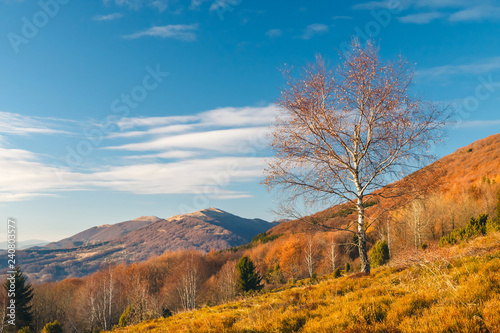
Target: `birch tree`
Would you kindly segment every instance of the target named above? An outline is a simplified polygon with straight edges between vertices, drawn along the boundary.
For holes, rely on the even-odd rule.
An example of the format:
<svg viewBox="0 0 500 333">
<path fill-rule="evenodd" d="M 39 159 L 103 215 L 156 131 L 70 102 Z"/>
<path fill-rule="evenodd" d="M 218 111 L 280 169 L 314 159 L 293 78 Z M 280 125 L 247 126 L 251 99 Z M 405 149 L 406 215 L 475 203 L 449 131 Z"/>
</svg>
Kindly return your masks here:
<svg viewBox="0 0 500 333">
<path fill-rule="evenodd" d="M 307 271 L 309 278 L 312 278 L 314 273 L 315 261 L 315 251 L 316 249 L 313 235 L 311 235 L 306 239 L 305 250 L 305 255 L 304 259 L 306 266 Z"/>
<path fill-rule="evenodd" d="M 365 205 L 373 191 L 404 175 L 408 166 L 418 166 L 431 155 L 429 149 L 431 145 L 440 141 L 449 116 L 448 110 L 411 95 L 409 91 L 414 71 L 405 59 L 399 58 L 390 62 L 384 62 L 379 57 L 377 48 L 370 42 L 363 46 L 354 39 L 348 52 L 342 54 L 342 64 L 331 70 L 319 56 L 314 64 L 306 66 L 301 77 L 294 79 L 289 71 L 285 72 L 287 83 L 277 103 L 282 111 L 272 129 L 272 148 L 276 156 L 267 163 L 265 183 L 269 189 L 278 188 L 292 204 L 299 197 L 304 199 L 307 205 L 319 202 L 345 201 L 351 203 L 357 211 L 357 221 L 353 221 L 354 230 L 349 226 L 345 229 L 357 234 L 358 248 L 362 272 L 370 273 L 370 262 L 367 254 L 365 212 Z"/>
<path fill-rule="evenodd" d="M 337 245 L 333 236 L 332 236 L 329 241 L 327 245 L 327 258 L 331 266 L 331 270 L 332 274 L 334 272 L 336 268 L 337 256 L 337 248 L 336 250 Z"/>
<path fill-rule="evenodd" d="M 181 276 L 177 288 L 181 302 L 182 306 L 186 311 L 195 310 L 197 305 L 197 301 L 200 282 L 199 279 L 199 264 L 194 256 L 195 255 L 190 255 L 186 263 L 184 268 L 184 272 Z"/>
</svg>

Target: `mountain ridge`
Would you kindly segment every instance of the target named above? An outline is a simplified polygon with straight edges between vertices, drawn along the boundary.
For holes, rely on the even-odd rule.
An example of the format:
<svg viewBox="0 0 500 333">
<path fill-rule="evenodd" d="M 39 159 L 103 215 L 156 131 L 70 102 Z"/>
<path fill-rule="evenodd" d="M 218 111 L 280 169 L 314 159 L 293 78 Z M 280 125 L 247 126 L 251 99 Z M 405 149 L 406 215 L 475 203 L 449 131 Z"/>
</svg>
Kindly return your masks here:
<svg viewBox="0 0 500 333">
<path fill-rule="evenodd" d="M 56 242 L 53 242 L 42 247 L 36 247 L 18 252 L 25 273 L 33 280 L 45 282 L 58 280 L 69 277 L 79 277 L 87 275 L 101 269 L 103 265 L 136 262 L 145 260 L 155 255 L 160 255 L 166 251 L 172 251 L 193 249 L 204 252 L 212 250 L 221 250 L 249 243 L 253 237 L 268 230 L 279 223 L 269 222 L 259 219 L 251 219 L 243 218 L 216 208 L 209 208 L 195 212 L 173 216 L 165 219 L 154 216 L 142 216 L 132 220 L 111 224 L 104 224 L 90 228 Z"/>
</svg>

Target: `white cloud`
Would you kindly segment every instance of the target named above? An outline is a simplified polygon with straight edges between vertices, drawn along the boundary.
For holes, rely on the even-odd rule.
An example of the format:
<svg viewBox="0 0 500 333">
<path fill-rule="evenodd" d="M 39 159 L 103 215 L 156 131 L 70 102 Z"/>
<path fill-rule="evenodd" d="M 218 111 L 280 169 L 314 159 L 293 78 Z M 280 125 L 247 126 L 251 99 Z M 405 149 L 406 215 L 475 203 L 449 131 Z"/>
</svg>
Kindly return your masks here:
<svg viewBox="0 0 500 333">
<path fill-rule="evenodd" d="M 138 32 L 128 35 L 127 35 L 122 38 L 129 39 L 134 39 L 146 36 L 158 37 L 163 38 L 169 38 L 187 41 L 196 41 L 196 33 L 195 33 L 198 29 L 198 24 L 192 24 L 190 25 L 175 25 L 157 26 Z"/>
<path fill-rule="evenodd" d="M 193 129 L 195 127 L 192 125 L 186 125 L 181 124 L 177 125 L 174 125 L 158 127 L 148 129 L 144 131 L 139 131 L 119 132 L 111 133 L 108 138 L 128 138 L 144 136 L 149 135 L 160 135 L 178 133 L 187 132 Z"/>
<path fill-rule="evenodd" d="M 193 151 L 183 150 L 172 150 L 164 152 L 155 154 L 143 155 L 135 155 L 127 156 L 124 158 L 129 159 L 133 159 L 137 160 L 139 159 L 144 160 L 153 159 L 184 159 L 193 157 L 197 155 L 198 153 Z"/>
<path fill-rule="evenodd" d="M 108 142 L 119 142 L 115 147 L 103 147 L 109 151 L 102 160 L 94 160 L 84 165 L 79 165 L 77 171 L 67 167 L 60 167 L 50 161 L 46 162 L 50 156 L 32 153 L 28 150 L 0 148 L 0 168 L 2 172 L 0 179 L 0 202 L 26 200 L 42 196 L 55 196 L 68 191 L 84 191 L 109 190 L 140 194 L 182 194 L 208 191 L 212 198 L 226 199 L 246 197 L 250 195 L 244 191 L 230 190 L 228 185 L 240 182 L 256 181 L 261 178 L 266 153 L 268 126 L 279 112 L 275 105 L 261 107 L 219 108 L 188 116 L 125 118 L 116 123 L 124 132 L 112 134 L 107 137 Z M 10 126 L 8 130 L 18 134 L 58 130 L 36 123 L 32 118 L 2 113 L 10 119 L 21 119 L 23 124 L 27 123 L 31 126 Z M 225 179 L 220 185 L 220 179 Z"/>
<path fill-rule="evenodd" d="M 456 124 L 455 127 L 460 128 L 474 128 L 483 127 L 500 126 L 500 120 L 476 120 L 474 121 L 461 121 Z"/>
<path fill-rule="evenodd" d="M 274 38 L 279 37 L 283 35 L 283 31 L 280 29 L 271 29 L 266 32 L 266 36 L 268 36 L 270 38 Z"/>
<path fill-rule="evenodd" d="M 238 126 L 261 125 L 268 125 L 275 119 L 278 114 L 278 108 L 274 105 L 270 105 L 265 107 L 245 107 L 239 108 L 229 107 L 216 109 L 198 114 L 202 124 L 214 126 Z"/>
<path fill-rule="evenodd" d="M 439 66 L 422 70 L 416 71 L 416 75 L 423 77 L 439 77 L 449 75 L 469 74 L 478 75 L 491 72 L 500 69 L 500 57 L 493 57 L 480 60 L 472 63 L 456 65 L 449 65 Z"/>
<path fill-rule="evenodd" d="M 30 199 L 34 197 L 51 195 L 55 192 L 71 188 L 76 190 L 78 186 L 72 181 L 73 177 L 68 177 L 65 182 L 60 181 L 59 174 L 64 171 L 68 176 L 67 170 L 59 169 L 57 167 L 46 165 L 40 161 L 40 156 L 26 150 L 14 149 L 6 149 L 0 148 L 0 170 L 2 170 L 2 177 L 0 177 L 0 202 L 10 201 L 14 201 Z"/>
<path fill-rule="evenodd" d="M 325 33 L 329 31 L 329 27 L 327 25 L 323 24 L 316 23 L 308 26 L 306 28 L 300 38 L 307 40 L 311 39 L 314 36 L 318 34 Z"/>
<path fill-rule="evenodd" d="M 385 0 L 381 1 L 371 1 L 354 5 L 352 9 L 361 10 L 370 10 L 380 8 L 399 9 L 403 10 L 407 9 L 411 7 L 420 8 L 429 8 L 433 9 L 444 8 L 456 8 L 469 6 L 471 2 L 468 0 L 438 0 L 440 1 L 432 0 Z"/>
<path fill-rule="evenodd" d="M 431 9 L 433 12 L 425 13 L 417 13 L 404 16 L 398 19 L 404 23 L 425 24 L 437 19 L 442 19 L 446 18 L 451 22 L 479 21 L 486 20 L 493 20 L 500 19 L 500 7 L 493 6 L 491 1 L 487 0 L 478 0 L 474 1 L 464 0 L 443 0 L 439 1 L 431 0 L 386 0 L 382 1 L 372 1 L 354 5 L 352 9 L 361 10 L 375 10 L 381 8 L 404 11 L 411 8 L 418 9 Z"/>
<path fill-rule="evenodd" d="M 124 118 L 120 119 L 117 123 L 121 130 L 124 130 L 136 127 L 145 127 L 160 126 L 176 124 L 183 123 L 196 120 L 198 118 L 195 116 L 170 116 L 166 117 L 144 117 L 128 118 Z"/>
<path fill-rule="evenodd" d="M 131 8 L 129 9 L 137 10 L 143 7 L 144 6 L 146 6 L 158 9 L 159 11 L 163 11 L 168 8 L 168 5 L 169 1 L 167 0 L 103 0 L 104 4 L 109 4 L 113 3 L 119 6 L 125 6 Z"/>
<path fill-rule="evenodd" d="M 232 10 L 234 6 L 240 5 L 239 4 L 243 1 L 241 0 L 215 0 L 210 7 L 210 11 L 225 10 Z"/>
<path fill-rule="evenodd" d="M 103 167 L 104 171 L 93 171 L 86 173 L 79 173 L 42 163 L 39 156 L 26 150 L 6 149 L 0 148 L 0 166 L 2 173 L 0 180 L 0 202 L 27 200 L 42 196 L 54 196 L 63 192 L 84 190 L 88 191 L 100 189 L 126 192 L 137 194 L 190 194 L 205 192 L 214 196 L 221 196 L 227 199 L 249 196 L 243 191 L 230 191 L 226 188 L 230 183 L 245 182 L 261 178 L 265 163 L 263 158 L 253 157 L 221 157 L 187 160 L 168 163 L 141 163 L 132 165 Z"/>
<path fill-rule="evenodd" d="M 219 108 L 199 113 L 195 115 L 185 116 L 148 117 L 124 118 L 120 119 L 117 123 L 121 130 L 126 130 L 138 127 L 154 127 L 158 128 L 162 126 L 171 126 L 181 124 L 203 126 L 226 126 L 248 126 L 269 125 L 275 119 L 279 112 L 279 110 L 274 104 L 262 107 L 227 107 Z M 128 136 L 124 132 L 122 136 Z"/>
<path fill-rule="evenodd" d="M 62 128 L 65 126 L 60 123 L 67 122 L 66 120 L 50 118 L 36 117 L 26 116 L 14 113 L 4 112 L 0 112 L 0 133 L 15 135 L 44 134 L 68 134 L 70 133 Z"/>
<path fill-rule="evenodd" d="M 426 24 L 434 20 L 441 18 L 445 16 L 445 14 L 438 12 L 431 12 L 427 13 L 422 13 L 409 15 L 401 17 L 398 18 L 399 21 L 405 23 L 422 24 Z"/>
<path fill-rule="evenodd" d="M 123 18 L 123 14 L 119 13 L 111 13 L 113 14 L 101 15 L 97 15 L 93 17 L 93 20 L 98 21 L 109 21 L 121 18 L 122 16 Z"/>
<path fill-rule="evenodd" d="M 246 193 L 229 191 L 224 187 L 230 183 L 245 182 L 261 178 L 265 164 L 264 159 L 251 157 L 217 157 L 219 158 L 199 159 L 169 163 L 140 164 L 128 166 L 113 167 L 105 171 L 94 173 L 88 177 L 87 183 L 103 188 L 139 194 L 189 194 L 204 191 L 218 195 L 235 195 L 240 196 Z"/>
<path fill-rule="evenodd" d="M 478 6 L 461 10 L 449 16 L 449 21 L 453 22 L 474 21 L 479 21 L 493 19 L 500 19 L 500 7 L 486 6 Z"/>
<path fill-rule="evenodd" d="M 137 143 L 132 143 L 119 146 L 107 147 L 106 149 L 118 150 L 141 151 L 159 151 L 171 149 L 198 149 L 223 152 L 237 152 L 240 147 L 248 146 L 247 142 L 251 139 L 263 135 L 266 131 L 268 127 L 250 127 L 252 128 L 231 129 L 200 132 L 171 136 L 163 137 L 149 141 Z"/>
</svg>

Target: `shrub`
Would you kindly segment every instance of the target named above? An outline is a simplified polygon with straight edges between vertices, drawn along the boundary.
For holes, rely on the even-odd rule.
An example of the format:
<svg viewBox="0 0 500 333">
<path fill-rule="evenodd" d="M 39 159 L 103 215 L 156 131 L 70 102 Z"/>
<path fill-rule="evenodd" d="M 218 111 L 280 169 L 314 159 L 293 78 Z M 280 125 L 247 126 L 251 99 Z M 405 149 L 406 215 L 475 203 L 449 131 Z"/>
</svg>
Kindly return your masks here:
<svg viewBox="0 0 500 333">
<path fill-rule="evenodd" d="M 370 252 L 370 260 L 373 267 L 376 267 L 381 266 L 385 264 L 389 261 L 390 258 L 389 253 L 389 249 L 386 241 L 382 241 L 378 241 L 372 248 Z"/>
<path fill-rule="evenodd" d="M 284 318 L 281 322 L 280 332 L 285 333 L 290 333 L 299 332 L 306 322 L 306 318 L 304 316 L 296 315 L 297 316 L 292 316 Z"/>
<path fill-rule="evenodd" d="M 345 271 L 346 275 L 349 271 L 350 273 L 351 268 L 350 264 L 347 262 L 345 265 L 344 273 Z"/>
<path fill-rule="evenodd" d="M 421 247 L 421 249 L 425 251 L 428 247 L 427 243 L 423 243 L 420 247 Z"/>
<path fill-rule="evenodd" d="M 29 326 L 26 326 L 22 328 L 17 332 L 20 333 L 31 333 L 31 330 Z"/>
<path fill-rule="evenodd" d="M 276 264 L 273 269 L 270 267 L 267 272 L 265 278 L 266 283 L 269 284 L 284 284 L 286 281 L 283 273 L 281 268 L 279 264 Z"/>
<path fill-rule="evenodd" d="M 167 308 L 163 308 L 162 311 L 162 316 L 163 318 L 167 318 L 172 316 L 172 312 Z"/>
<path fill-rule="evenodd" d="M 472 217 L 468 223 L 465 227 L 461 227 L 454 230 L 449 234 L 442 237 L 439 243 L 439 246 L 449 245 L 453 245 L 465 240 L 469 240 L 471 238 L 487 234 L 488 229 L 493 229 L 497 227 L 495 223 L 488 220 L 488 215 L 482 213 L 477 219 Z"/>
<path fill-rule="evenodd" d="M 134 314 L 134 310 L 133 309 L 129 304 L 120 317 L 119 320 L 119 325 L 120 327 L 124 327 L 129 325 L 132 324 L 132 318 Z"/>
<path fill-rule="evenodd" d="M 47 323 L 43 329 L 42 328 L 42 333 L 61 333 L 63 332 L 61 324 L 56 320 L 55 321 L 51 323 Z"/>
<path fill-rule="evenodd" d="M 338 278 L 341 277 L 341 272 L 340 268 L 336 268 L 333 273 L 334 278 Z"/>
<path fill-rule="evenodd" d="M 275 235 L 269 235 L 265 232 L 263 233 L 261 233 L 253 237 L 251 241 L 252 244 L 259 242 L 260 242 L 263 244 L 270 242 L 282 236 L 281 234 Z"/>
<path fill-rule="evenodd" d="M 500 223 L 500 190 L 497 195 L 497 208 L 496 206 L 497 214 L 497 221 L 499 221 Z"/>
</svg>

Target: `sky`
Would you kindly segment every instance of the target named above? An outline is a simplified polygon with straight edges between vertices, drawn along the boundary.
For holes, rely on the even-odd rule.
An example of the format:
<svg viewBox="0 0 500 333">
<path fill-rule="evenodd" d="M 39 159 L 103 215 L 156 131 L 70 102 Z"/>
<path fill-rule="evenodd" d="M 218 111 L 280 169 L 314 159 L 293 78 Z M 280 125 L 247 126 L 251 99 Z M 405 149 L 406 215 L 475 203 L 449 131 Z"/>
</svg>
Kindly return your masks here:
<svg viewBox="0 0 500 333">
<path fill-rule="evenodd" d="M 270 157 L 266 135 L 278 109 L 274 105 L 285 82 L 280 70 L 288 67 L 301 68 L 321 54 L 335 65 L 339 60 L 339 52 L 354 36 L 363 41 L 372 38 L 379 46 L 382 58 L 389 60 L 402 55 L 415 65 L 414 91 L 427 99 L 453 105 L 457 111 L 457 122 L 448 128 L 449 138 L 444 144 L 433 147 L 433 152 L 440 157 L 481 138 L 500 132 L 500 1 L 478 0 L 303 1 L 219 0 L 24 0 L 0 0 L 0 219 L 16 218 L 18 225 L 18 239 L 58 240 L 93 226 L 124 221 L 145 215 L 166 217 L 210 207 L 216 207 L 247 218 L 276 219 L 273 210 L 279 200 L 260 185 L 266 158 Z M 0 238 L 7 237 L 0 229 Z"/>
</svg>

